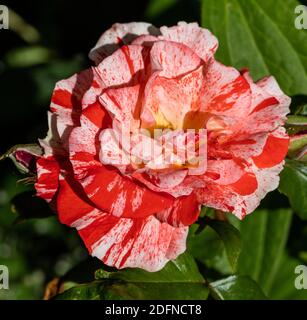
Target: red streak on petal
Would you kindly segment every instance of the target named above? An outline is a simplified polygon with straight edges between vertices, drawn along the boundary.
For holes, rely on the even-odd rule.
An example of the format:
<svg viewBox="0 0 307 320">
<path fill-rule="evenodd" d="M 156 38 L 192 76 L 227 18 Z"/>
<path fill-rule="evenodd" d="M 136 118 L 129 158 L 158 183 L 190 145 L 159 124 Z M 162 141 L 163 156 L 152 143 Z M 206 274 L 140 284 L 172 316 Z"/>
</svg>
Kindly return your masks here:
<svg viewBox="0 0 307 320">
<path fill-rule="evenodd" d="M 130 55 L 129 48 L 128 46 L 122 46 L 121 49 L 123 53 L 124 54 L 128 64 L 131 75 L 134 75 L 135 72 L 133 62 L 131 59 Z"/>
<path fill-rule="evenodd" d="M 106 121 L 109 117 L 103 109 L 99 102 L 96 102 L 91 105 L 90 105 L 83 111 L 83 115 L 85 116 L 93 123 L 99 128 L 101 128 L 106 127 L 105 119 Z"/>
<path fill-rule="evenodd" d="M 198 203 L 197 198 L 194 193 L 189 196 L 185 197 L 182 197 L 182 200 L 178 209 L 179 213 L 179 219 L 182 224 L 186 226 L 188 226 L 192 224 L 196 221 L 198 217 L 200 212 Z"/>
<path fill-rule="evenodd" d="M 144 225 L 144 220 L 142 219 L 136 220 L 138 219 L 136 219 L 133 224 L 129 231 L 125 237 L 122 242 L 123 247 L 126 247 L 127 243 L 132 239 L 133 239 L 132 244 L 131 244 L 129 249 L 124 256 L 121 261 L 119 267 L 120 268 L 124 265 L 131 254 L 131 252 L 134 246 L 135 241 L 136 241 L 140 234 Z M 108 257 L 108 251 L 107 253 L 104 260 L 107 261 Z M 110 253 L 112 247 L 109 250 Z"/>
<path fill-rule="evenodd" d="M 216 180 L 220 178 L 220 174 L 214 172 L 210 172 L 208 170 L 205 174 L 206 176 L 213 180 Z"/>
<path fill-rule="evenodd" d="M 51 99 L 52 102 L 63 107 L 69 108 L 73 108 L 73 101 L 72 94 L 66 90 L 60 89 L 58 89 L 54 91 Z"/>
<path fill-rule="evenodd" d="M 229 89 L 230 84 L 229 83 L 224 85 L 220 90 L 221 94 L 217 95 L 210 103 L 208 107 L 209 110 L 225 111 L 231 109 L 233 106 L 237 101 L 236 97 L 243 94 L 248 90 L 251 88 L 245 78 L 240 75 L 231 83 L 231 89 Z M 225 101 L 230 100 L 229 103 Z"/>
<path fill-rule="evenodd" d="M 267 99 L 266 99 L 260 103 L 253 109 L 252 113 L 259 111 L 265 108 L 271 106 L 280 104 L 279 103 L 279 102 L 275 97 L 271 97 Z"/>
<path fill-rule="evenodd" d="M 289 142 L 289 138 L 281 138 L 270 135 L 267 139 L 266 143 L 261 154 L 255 157 L 253 157 L 253 160 L 255 164 L 258 168 L 267 168 L 272 167 L 278 164 L 282 161 L 283 161 L 287 153 L 288 149 Z"/>
<path fill-rule="evenodd" d="M 251 194 L 257 190 L 258 184 L 257 180 L 254 174 L 252 173 L 247 173 L 243 175 L 239 180 L 229 186 L 235 191 L 235 192 L 241 195 L 247 195 Z"/>
<path fill-rule="evenodd" d="M 90 254 L 92 253 L 92 247 L 96 242 L 100 240 L 102 236 L 106 235 L 111 229 L 115 227 L 119 220 L 118 218 L 111 215 L 107 215 L 109 216 L 103 216 L 100 218 L 98 218 L 92 223 L 85 228 L 80 230 L 79 233 L 83 240 Z"/>
<path fill-rule="evenodd" d="M 96 88 L 100 88 L 100 86 L 98 82 L 94 80 L 92 82 L 92 87 Z"/>
</svg>

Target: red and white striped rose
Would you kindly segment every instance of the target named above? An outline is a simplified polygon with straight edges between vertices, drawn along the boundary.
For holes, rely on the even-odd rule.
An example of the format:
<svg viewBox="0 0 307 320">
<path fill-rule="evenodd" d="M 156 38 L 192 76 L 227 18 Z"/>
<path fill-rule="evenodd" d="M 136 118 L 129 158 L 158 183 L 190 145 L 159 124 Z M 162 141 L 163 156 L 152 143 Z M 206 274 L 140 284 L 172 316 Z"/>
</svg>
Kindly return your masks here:
<svg viewBox="0 0 307 320">
<path fill-rule="evenodd" d="M 254 210 L 265 195 L 277 187 L 280 173 L 288 147 L 288 138 L 283 127 L 290 100 L 281 90 L 273 77 L 268 77 L 254 83 L 247 71 L 240 72 L 231 67 L 225 66 L 213 58 L 218 45 L 217 39 L 207 30 L 194 23 L 179 22 L 177 26 L 156 28 L 147 23 L 116 24 L 102 35 L 89 55 L 96 65 L 57 83 L 52 96 L 49 118 L 49 132 L 47 138 L 39 142 L 45 151 L 37 162 L 38 179 L 35 186 L 38 195 L 55 205 L 61 222 L 77 229 L 91 255 L 96 256 L 108 265 L 119 268 L 138 267 L 151 271 L 159 270 L 169 261 L 185 251 L 188 226 L 197 220 L 201 204 L 233 213 L 240 219 Z M 123 168 L 106 162 L 105 155 L 122 154 L 122 150 L 107 133 L 110 128 L 129 132 L 143 128 L 150 130 L 157 128 L 180 129 L 207 129 L 207 168 L 202 174 L 196 173 L 185 165 L 171 166 L 163 170 L 145 167 L 141 170 L 132 165 Z"/>
</svg>

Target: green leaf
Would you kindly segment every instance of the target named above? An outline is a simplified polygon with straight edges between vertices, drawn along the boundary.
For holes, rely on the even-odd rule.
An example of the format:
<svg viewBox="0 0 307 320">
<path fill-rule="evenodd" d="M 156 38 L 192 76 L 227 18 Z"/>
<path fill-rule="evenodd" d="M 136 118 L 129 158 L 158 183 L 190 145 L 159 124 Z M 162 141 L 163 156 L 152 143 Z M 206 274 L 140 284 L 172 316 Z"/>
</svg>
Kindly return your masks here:
<svg viewBox="0 0 307 320">
<path fill-rule="evenodd" d="M 268 75 L 275 76 L 282 89 L 289 95 L 302 94 L 307 94 L 307 30 L 296 30 L 294 23 L 295 18 L 294 9 L 300 3 L 295 0 L 251 0 L 247 1 L 243 0 L 202 0 L 202 26 L 211 30 L 217 37 L 219 41 L 219 47 L 216 58 L 225 64 L 234 66 L 239 69 L 246 67 L 250 69 L 251 74 L 254 79 L 258 79 Z"/>
<path fill-rule="evenodd" d="M 295 114 L 299 114 L 302 115 L 307 116 L 307 104 L 303 104 L 299 106 L 296 111 Z M 304 96 L 305 98 L 307 97 L 305 96 Z"/>
<path fill-rule="evenodd" d="M 233 271 L 234 272 L 235 272 L 237 265 L 238 260 L 241 250 L 241 239 L 239 231 L 233 226 L 229 223 L 224 221 L 212 220 L 210 219 L 208 223 L 211 228 L 215 230 L 215 231 L 219 236 L 223 243 L 225 247 L 227 257 L 230 265 Z"/>
<path fill-rule="evenodd" d="M 307 133 L 303 134 L 299 134 L 291 137 L 288 152 L 288 156 L 292 158 L 297 157 L 299 157 L 300 153 L 301 152 L 303 148 L 307 146 Z"/>
<path fill-rule="evenodd" d="M 298 115 L 288 115 L 286 125 L 287 131 L 290 135 L 298 134 L 297 133 L 306 131 L 307 127 L 307 118 L 306 116 Z"/>
<path fill-rule="evenodd" d="M 295 159 L 296 159 L 301 162 L 306 164 L 305 165 L 307 164 L 307 146 L 304 146 L 296 156 Z"/>
<path fill-rule="evenodd" d="M 268 215 L 269 213 L 264 210 L 257 210 L 251 214 L 246 217 L 241 223 L 240 228 L 242 243 L 242 250 L 239 259 L 237 273 L 245 275 L 249 275 L 253 279 L 257 281 L 259 277 L 261 270 L 262 261 L 264 253 L 265 239 L 266 227 Z"/>
<path fill-rule="evenodd" d="M 223 254 L 224 249 L 225 251 L 224 245 L 222 241 L 214 230 L 207 226 L 200 232 L 189 235 L 187 243 L 188 247 L 188 250 L 197 260 L 210 267 L 212 267 L 212 262 L 216 256 L 221 257 Z M 198 225 L 194 224 L 190 229 Z"/>
<path fill-rule="evenodd" d="M 195 299 L 206 299 L 209 291 L 202 276 L 199 272 L 196 263 L 189 254 L 186 253 L 179 256 L 176 260 L 168 262 L 166 266 L 161 270 L 157 272 L 149 272 L 139 269 L 126 269 L 118 271 L 107 271 L 103 269 L 96 272 L 96 276 L 97 280 L 86 284 L 79 285 L 67 290 L 55 297 L 57 299 L 98 299 L 102 300 L 117 299 L 154 299 L 158 300 L 169 299 L 182 299 L 186 300 Z"/>
<path fill-rule="evenodd" d="M 240 229 L 243 243 L 242 251 L 239 259 L 238 268 L 238 273 L 242 275 L 247 275 L 259 283 L 264 292 L 268 293 L 278 271 L 278 266 L 284 250 L 291 222 L 291 211 L 288 209 L 268 210 L 258 210 L 248 216 L 242 221 Z"/>
<path fill-rule="evenodd" d="M 289 230 L 290 228 L 292 215 L 291 214 L 291 210 L 287 209 L 277 209 L 279 210 L 269 211 L 268 213 L 265 238 L 264 248 L 264 252 L 261 269 L 261 272 L 259 276 L 259 283 L 266 294 L 268 293 L 277 274 L 280 261 L 282 257 L 288 237 Z"/>
<path fill-rule="evenodd" d="M 306 116 L 294 115 L 289 115 L 287 118 L 287 120 L 286 125 L 289 126 L 293 125 L 300 126 L 307 126 L 307 118 Z"/>
<path fill-rule="evenodd" d="M 268 298 L 264 294 L 261 289 L 256 282 L 247 276 L 230 276 L 230 277 L 210 283 L 209 288 L 210 288 L 210 292 L 213 297 L 218 300 L 265 300 Z"/>
<path fill-rule="evenodd" d="M 49 217 L 54 215 L 46 201 L 34 195 L 32 191 L 26 191 L 17 195 L 11 200 L 12 210 L 13 212 L 18 214 L 16 222 L 22 221 L 35 218 L 44 218 Z"/>
<path fill-rule="evenodd" d="M 195 258 L 202 264 L 208 268 L 214 269 L 223 275 L 227 275 L 232 273 L 232 271 L 227 258 L 226 253 L 225 247 L 221 239 L 217 234 L 211 227 L 207 226 L 200 232 L 189 236 L 187 241 L 188 251 Z M 195 223 L 190 229 L 194 227 L 198 227 Z"/>
<path fill-rule="evenodd" d="M 288 197 L 292 208 L 293 208 L 294 212 L 298 214 L 302 219 L 307 220 L 307 167 L 305 164 L 295 160 L 287 160 L 284 169 L 281 173 L 280 178 L 281 178 L 279 187 L 279 191 L 284 194 Z"/>
<path fill-rule="evenodd" d="M 206 217 L 205 219 L 198 219 L 201 225 L 195 224 L 191 227 L 187 243 L 189 252 L 199 261 L 206 266 L 214 269 L 223 274 L 230 274 L 235 271 L 241 248 L 241 244 L 240 235 L 237 229 L 227 222 L 210 219 Z"/>
</svg>

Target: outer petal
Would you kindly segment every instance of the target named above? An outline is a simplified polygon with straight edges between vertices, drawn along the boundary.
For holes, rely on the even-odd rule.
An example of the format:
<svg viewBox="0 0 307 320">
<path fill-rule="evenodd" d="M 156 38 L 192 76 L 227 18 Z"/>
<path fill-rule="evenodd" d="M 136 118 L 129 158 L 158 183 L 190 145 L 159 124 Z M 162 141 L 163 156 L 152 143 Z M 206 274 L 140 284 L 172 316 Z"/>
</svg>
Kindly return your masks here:
<svg viewBox="0 0 307 320">
<path fill-rule="evenodd" d="M 50 108 L 52 112 L 56 114 L 68 125 L 79 125 L 79 117 L 84 106 L 82 102 L 83 97 L 88 90 L 92 87 L 92 95 L 96 96 L 95 93 L 95 89 L 98 93 L 102 88 L 102 83 L 97 83 L 99 80 L 96 75 L 95 69 L 91 68 L 76 74 L 69 78 L 59 81 L 56 85 L 52 95 Z"/>
<path fill-rule="evenodd" d="M 117 267 L 119 269 L 127 267 L 134 268 L 142 268 L 148 271 L 153 272 L 160 270 L 170 259 L 174 259 L 186 250 L 186 239 L 188 231 L 188 227 L 177 228 L 173 227 L 166 223 L 162 223 L 154 217 L 150 216 L 144 219 L 117 219 L 111 222 L 108 216 L 105 216 L 79 232 L 81 236 L 87 245 L 89 250 L 92 255 L 100 259 L 108 265 Z M 94 229 L 97 232 L 93 233 Z"/>
<path fill-rule="evenodd" d="M 84 118 L 94 126 L 99 127 L 107 124 L 102 122 L 102 119 L 105 118 L 103 109 L 97 101 L 97 96 L 103 88 L 103 84 L 97 76 L 96 70 L 92 68 L 79 73 L 67 79 L 58 82 L 55 87 L 52 97 L 50 109 L 53 111 L 48 113 L 49 130 L 46 139 L 39 140 L 41 145 L 44 149 L 46 156 L 55 155 L 63 155 L 67 153 L 72 149 L 69 143 L 70 136 L 73 128 L 82 125 L 82 118 Z M 84 145 L 83 140 L 81 144 Z"/>
<path fill-rule="evenodd" d="M 99 76 L 100 80 L 103 84 L 103 87 L 107 87 L 132 86 L 140 82 L 143 78 L 144 68 L 144 51 L 146 51 L 143 46 L 137 45 L 124 45 L 110 56 L 105 59 L 96 67 L 93 68 Z"/>
<path fill-rule="evenodd" d="M 264 168 L 269 168 L 281 163 L 284 159 L 288 151 L 289 141 L 289 137 L 285 132 L 285 128 L 279 128 L 268 135 L 263 149 L 261 153 L 253 157 L 253 161 L 257 167 L 261 169 Z"/>
<path fill-rule="evenodd" d="M 229 159 L 222 159 L 218 160 L 208 160 L 207 169 L 205 176 L 210 178 L 211 176 L 213 182 L 220 185 L 228 185 L 237 181 L 243 176 L 245 172 L 245 168 L 243 164 L 237 160 Z"/>
<path fill-rule="evenodd" d="M 256 83 L 258 87 L 259 87 L 264 90 L 271 95 L 276 98 L 279 102 L 284 108 L 284 112 L 288 111 L 289 112 L 288 108 L 291 102 L 291 99 L 283 93 L 279 86 L 274 77 L 270 76 L 271 77 L 266 77 L 260 80 Z"/>
<path fill-rule="evenodd" d="M 178 76 L 183 75 L 196 69 L 203 63 L 199 57 L 190 48 L 183 44 L 169 41 L 158 41 L 154 43 L 150 52 L 151 62 L 153 72 L 156 71 L 160 71 L 159 75 L 163 77 L 169 78 L 173 78 Z"/>
<path fill-rule="evenodd" d="M 119 268 L 132 267 L 138 267 L 150 271 L 159 271 L 170 259 L 174 259 L 180 254 L 185 251 L 186 246 L 185 244 L 188 231 L 188 227 L 175 228 L 166 223 L 162 223 L 153 216 L 140 219 L 119 218 L 98 210 L 82 200 L 73 190 L 68 183 L 63 180 L 60 185 L 64 193 L 58 198 L 58 210 L 61 222 L 77 228 L 91 255 L 96 256 L 108 265 Z M 78 211 L 78 215 L 72 213 L 69 207 L 63 206 L 62 201 L 68 198 Z"/>
<path fill-rule="evenodd" d="M 177 227 L 188 226 L 194 223 L 197 219 L 199 215 L 200 211 L 200 206 L 194 193 L 188 196 L 184 196 L 176 199 L 173 206 L 163 211 L 156 214 L 156 216 L 160 221 L 165 222 L 173 226 Z"/>
<path fill-rule="evenodd" d="M 143 22 L 130 22 L 132 23 L 120 24 L 118 23 L 113 25 L 112 27 L 102 34 L 94 48 L 90 51 L 89 56 L 91 60 L 98 64 L 105 58 L 110 55 L 123 45 L 129 44 L 136 38 L 140 35 L 158 35 L 160 31 L 150 24 Z"/>
<path fill-rule="evenodd" d="M 49 202 L 52 200 L 58 188 L 58 183 L 60 171 L 59 165 L 54 157 L 51 156 L 46 158 L 42 157 L 38 159 L 36 163 L 37 171 L 37 181 L 35 184 L 35 188 L 37 192 L 37 196 L 42 198 Z"/>
<path fill-rule="evenodd" d="M 99 133 L 101 132 L 101 128 L 107 128 L 111 126 L 111 119 L 107 111 L 101 106 L 99 102 L 97 102 L 87 106 L 82 112 L 80 119 L 80 126 L 72 128 L 68 131 L 70 131 L 68 139 L 69 150 L 69 158 L 75 175 L 82 175 L 84 170 L 85 170 L 93 164 L 95 167 L 97 164 L 98 156 L 100 148 L 99 137 Z M 92 155 L 93 162 L 85 163 L 83 161 L 81 166 L 78 161 L 75 160 L 75 153 L 81 153 L 88 153 Z"/>
<path fill-rule="evenodd" d="M 99 133 L 102 128 L 108 128 L 111 124 L 111 119 L 106 110 L 97 102 L 86 107 L 83 111 L 80 117 L 80 126 L 69 129 L 69 135 L 68 140 L 70 157 L 73 157 L 76 152 L 86 152 L 90 153 L 94 155 L 98 153 L 99 149 Z"/>
<path fill-rule="evenodd" d="M 179 22 L 177 26 L 169 27 L 164 26 L 160 28 L 162 36 L 159 37 L 162 39 L 178 42 L 186 45 L 192 49 L 201 58 L 205 61 L 208 61 L 214 54 L 218 46 L 218 42 L 216 38 L 209 30 L 199 27 L 197 23 L 193 23 Z"/>
<path fill-rule="evenodd" d="M 67 126 L 65 119 L 62 118 L 55 114 L 48 112 L 48 122 L 49 130 L 45 139 L 39 139 L 39 143 L 44 150 L 44 157 L 63 155 L 67 155 L 68 145 L 68 137 L 70 132 L 71 126 Z"/>
<path fill-rule="evenodd" d="M 248 111 L 248 113 L 245 117 L 244 121 L 231 128 L 235 135 L 230 137 L 231 139 L 239 137 L 243 137 L 248 135 L 272 131 L 284 124 L 286 118 L 286 114 L 289 113 L 289 107 L 291 99 L 284 94 L 281 90 L 273 77 L 266 78 L 254 84 L 247 72 L 245 71 L 244 76 L 250 84 L 252 96 L 252 100 L 251 107 Z"/>
<path fill-rule="evenodd" d="M 254 157 L 245 162 L 249 163 L 248 167 L 242 167 L 242 172 L 246 172 L 235 182 L 226 178 L 225 182 L 229 182 L 231 184 L 220 183 L 220 177 L 210 182 L 202 189 L 196 191 L 200 201 L 205 205 L 211 206 L 218 209 L 232 212 L 242 219 L 245 215 L 250 213 L 256 208 L 267 193 L 275 189 L 278 185 L 279 179 L 278 175 L 282 169 L 283 165 L 283 161 L 287 152 L 289 140 L 283 128 L 279 128 L 271 133 L 265 135 L 265 139 L 261 143 L 262 146 L 259 152 L 254 152 Z M 211 161 L 208 161 L 208 170 L 212 170 L 212 166 Z M 235 173 L 234 169 L 225 171 Z M 223 172 L 225 170 L 221 170 L 217 173 Z M 216 162 L 219 163 L 218 159 Z"/>
<path fill-rule="evenodd" d="M 252 96 L 252 101 L 250 110 L 241 121 L 236 122 L 228 127 L 228 134 L 223 139 L 222 143 L 218 146 L 224 150 L 228 150 L 233 156 L 247 159 L 260 154 L 265 146 L 267 140 L 271 141 L 273 138 L 268 136 L 269 132 L 276 131 L 278 127 L 284 124 L 286 117 L 286 115 L 289 111 L 290 98 L 283 94 L 273 77 L 263 79 L 255 84 L 254 83 L 246 71 L 244 76 L 250 84 Z M 283 134 L 281 142 L 284 142 L 284 149 L 287 149 L 287 142 L 283 139 L 287 139 L 287 135 Z M 284 155 L 284 151 L 280 151 L 280 156 Z M 272 159 L 274 158 L 275 150 L 272 154 Z M 277 139 L 276 142 L 276 146 L 279 146 Z M 276 164 L 280 162 L 277 158 Z"/>
<path fill-rule="evenodd" d="M 174 198 L 166 194 L 154 192 L 143 186 L 136 183 L 128 177 L 123 177 L 116 169 L 107 167 L 94 159 L 93 155 L 85 153 L 76 153 L 71 159 L 75 170 L 78 174 L 76 178 L 83 188 L 82 192 L 88 197 L 95 206 L 103 211 L 108 212 L 118 217 L 122 216 L 135 218 L 140 217 L 144 217 L 161 211 L 172 206 L 174 202 Z"/>
<path fill-rule="evenodd" d="M 236 182 L 229 185 L 224 185 L 212 184 L 208 185 L 204 188 L 195 191 L 198 197 L 198 200 L 204 205 L 225 211 L 234 213 L 238 218 L 243 219 L 247 213 L 248 214 L 254 211 L 267 193 L 277 188 L 279 181 L 279 174 L 283 167 L 283 162 L 273 167 L 264 169 L 259 169 L 253 164 L 251 168 L 251 172 L 244 175 Z"/>
<path fill-rule="evenodd" d="M 230 121 L 230 123 L 238 119 L 242 119 L 249 112 L 251 104 L 251 92 L 249 83 L 237 70 L 231 67 L 227 67 L 212 59 L 207 65 L 201 98 L 202 103 L 201 110 L 204 112 L 212 113 L 216 116 L 227 116 L 226 120 Z"/>
<path fill-rule="evenodd" d="M 235 137 L 231 140 L 227 140 L 226 142 L 219 145 L 216 147 L 224 151 L 226 151 L 234 157 L 244 159 L 248 159 L 252 157 L 261 153 L 263 149 L 268 136 L 268 132 L 263 132 L 265 133 L 261 133 L 251 134 L 246 133 L 242 136 L 240 135 Z"/>
</svg>

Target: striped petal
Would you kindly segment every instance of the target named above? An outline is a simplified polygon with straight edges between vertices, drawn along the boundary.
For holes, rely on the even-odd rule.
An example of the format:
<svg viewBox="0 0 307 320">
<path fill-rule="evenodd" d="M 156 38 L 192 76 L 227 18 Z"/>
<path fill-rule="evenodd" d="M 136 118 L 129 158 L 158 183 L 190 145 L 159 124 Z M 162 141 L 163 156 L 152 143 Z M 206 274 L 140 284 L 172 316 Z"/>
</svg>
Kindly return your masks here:
<svg viewBox="0 0 307 320">
<path fill-rule="evenodd" d="M 212 58 L 218 46 L 218 42 L 216 38 L 209 30 L 199 27 L 197 23 L 193 23 L 179 22 L 177 26 L 169 27 L 164 26 L 160 28 L 161 34 L 163 34 L 159 38 L 184 44 L 190 48 L 202 59 L 207 62 L 211 58 Z"/>
<path fill-rule="evenodd" d="M 162 71 L 152 76 L 147 83 L 145 90 L 145 97 L 143 103 L 141 118 L 144 126 L 166 127 L 174 129 L 180 129 L 184 127 L 184 123 L 188 113 L 197 112 L 199 107 L 199 96 L 201 88 L 203 84 L 203 67 L 201 66 L 194 71 L 190 72 L 184 76 L 170 79 L 166 78 L 161 74 L 165 72 L 165 69 Z M 148 113 L 152 116 L 149 118 L 154 120 L 152 124 L 152 120 L 148 120 Z M 196 67 L 195 63 L 192 67 Z"/>
<path fill-rule="evenodd" d="M 161 222 L 153 216 L 138 219 L 120 218 L 96 209 L 89 203 L 83 200 L 76 192 L 76 187 L 73 187 L 66 181 L 62 179 L 61 184 L 60 193 L 57 202 L 60 221 L 73 227 L 76 227 L 91 255 L 96 257 L 103 261 L 105 264 L 119 268 L 134 267 L 138 267 L 152 272 L 160 270 L 169 260 L 174 259 L 186 249 L 186 239 L 188 231 L 188 227 L 173 227 L 167 223 Z M 65 203 L 68 198 L 77 210 L 71 210 L 71 207 Z"/>
<path fill-rule="evenodd" d="M 123 45 L 129 44 L 140 35 L 150 35 L 154 36 L 160 34 L 159 30 L 152 25 L 148 23 L 142 22 L 132 22 L 124 24 L 116 23 L 109 29 L 102 34 L 95 46 L 89 53 L 89 58 L 98 64 L 104 59 L 109 56 L 113 53 Z"/>
<path fill-rule="evenodd" d="M 160 221 L 165 222 L 175 227 L 179 227 L 188 226 L 194 223 L 197 219 L 199 215 L 200 211 L 200 205 L 196 196 L 194 193 L 193 193 L 188 196 L 183 196 L 176 199 L 172 207 L 169 208 L 156 214 L 156 216 Z"/>
<path fill-rule="evenodd" d="M 38 196 L 44 199 L 48 202 L 52 200 L 58 188 L 58 182 L 59 178 L 60 170 L 58 163 L 55 158 L 50 156 L 45 158 L 43 157 L 39 158 L 36 163 L 37 173 L 37 180 L 35 184 L 35 188 Z"/>
<path fill-rule="evenodd" d="M 100 88 L 102 84 L 96 82 L 100 80 L 96 76 L 95 70 L 91 68 L 76 74 L 69 78 L 59 81 L 56 85 L 51 98 L 51 102 L 50 109 L 53 113 L 57 115 L 68 125 L 78 125 L 80 115 L 84 106 L 82 102 L 83 98 L 85 94 L 89 95 L 88 91 L 91 87 L 92 89 L 90 92 L 93 100 L 95 100 L 96 94 L 103 88 Z M 86 98 L 89 100 L 89 96 Z"/>
<path fill-rule="evenodd" d="M 75 177 L 82 187 L 84 192 L 96 207 L 117 217 L 129 217 L 133 218 L 144 217 L 161 211 L 172 206 L 174 202 L 174 198 L 168 195 L 152 191 L 145 187 L 136 183 L 128 177 L 123 176 L 114 168 L 105 166 L 94 159 L 93 155 L 85 153 L 76 153 L 72 159 L 75 171 L 79 175 Z"/>
<path fill-rule="evenodd" d="M 273 167 L 261 169 L 257 168 L 251 161 L 250 171 L 245 174 L 237 181 L 228 185 L 209 184 L 204 188 L 199 189 L 195 191 L 200 202 L 204 205 L 228 212 L 234 213 L 238 218 L 243 219 L 246 215 L 251 213 L 258 207 L 260 202 L 268 192 L 272 191 L 277 188 L 279 181 L 279 174 L 283 167 L 283 162 Z"/>
<path fill-rule="evenodd" d="M 214 60 L 210 60 L 207 66 L 203 88 L 201 95 L 201 103 L 202 101 L 201 111 L 230 118 L 229 120 L 236 119 L 244 117 L 249 110 L 251 105 L 251 92 L 249 83 L 237 70 L 231 67 L 227 67 Z"/>
</svg>

